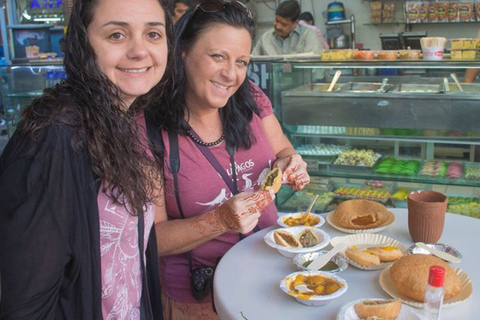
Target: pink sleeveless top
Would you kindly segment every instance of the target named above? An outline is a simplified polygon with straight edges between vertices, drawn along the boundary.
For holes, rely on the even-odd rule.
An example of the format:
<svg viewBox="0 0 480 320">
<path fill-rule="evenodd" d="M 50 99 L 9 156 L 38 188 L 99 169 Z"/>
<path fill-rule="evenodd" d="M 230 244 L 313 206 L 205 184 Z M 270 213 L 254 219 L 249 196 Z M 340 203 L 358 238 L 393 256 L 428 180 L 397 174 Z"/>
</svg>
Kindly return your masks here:
<svg viewBox="0 0 480 320">
<path fill-rule="evenodd" d="M 97 198 L 100 222 L 101 277 L 102 281 L 102 312 L 104 320 L 140 320 L 140 307 L 142 291 L 142 282 L 138 241 L 138 217 L 130 215 L 123 206 L 113 202 L 100 188 Z M 144 239 L 144 248 L 147 247 L 148 238 L 154 221 L 154 207 L 151 203 L 144 213 L 145 224 Z M 137 119 L 142 137 L 146 140 L 145 121 L 143 114 Z M 151 157 L 150 151 L 147 147 L 147 151 Z"/>
<path fill-rule="evenodd" d="M 223 203 L 233 195 L 222 178 L 189 137 L 179 136 L 180 171 L 178 177 L 179 193 L 184 213 L 186 218 L 196 216 L 211 210 Z M 261 118 L 272 114 L 271 104 L 265 96 L 266 101 L 256 101 L 260 111 L 260 116 L 255 114 L 250 124 L 256 142 L 249 150 L 241 149 L 235 152 L 234 156 L 239 192 L 250 192 L 258 190 L 266 174 L 270 169 L 275 159 L 275 155 L 266 136 Z M 160 257 L 160 275 L 163 289 L 168 297 L 174 300 L 184 302 L 196 302 L 191 293 L 190 288 L 188 259 L 187 254 Z M 195 248 L 192 255 L 193 259 L 193 268 L 204 266 L 215 266 L 219 258 L 236 243 L 239 241 L 239 234 L 235 232 L 228 232 Z M 182 219 L 176 204 L 173 186 L 173 176 L 169 169 L 169 153 L 170 149 L 167 132 L 162 132 L 165 146 L 164 170 L 166 207 L 169 220 Z M 218 146 L 208 147 L 231 178 L 232 174 L 230 158 L 224 143 Z M 275 205 L 271 204 L 262 211 L 258 227 L 263 228 L 271 226 L 275 223 L 278 216 Z M 211 297 L 207 296 L 204 301 L 210 301 Z"/>
</svg>

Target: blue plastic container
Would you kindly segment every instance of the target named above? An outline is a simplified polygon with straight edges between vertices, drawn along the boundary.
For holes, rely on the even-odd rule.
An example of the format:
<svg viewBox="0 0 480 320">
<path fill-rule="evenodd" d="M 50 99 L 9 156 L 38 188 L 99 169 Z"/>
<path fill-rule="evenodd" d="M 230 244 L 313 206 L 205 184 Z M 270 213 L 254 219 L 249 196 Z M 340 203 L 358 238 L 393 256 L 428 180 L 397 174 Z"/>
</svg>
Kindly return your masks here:
<svg viewBox="0 0 480 320">
<path fill-rule="evenodd" d="M 342 2 L 333 2 L 328 5 L 327 13 L 328 19 L 328 21 L 334 21 L 345 20 L 345 10 Z"/>
</svg>

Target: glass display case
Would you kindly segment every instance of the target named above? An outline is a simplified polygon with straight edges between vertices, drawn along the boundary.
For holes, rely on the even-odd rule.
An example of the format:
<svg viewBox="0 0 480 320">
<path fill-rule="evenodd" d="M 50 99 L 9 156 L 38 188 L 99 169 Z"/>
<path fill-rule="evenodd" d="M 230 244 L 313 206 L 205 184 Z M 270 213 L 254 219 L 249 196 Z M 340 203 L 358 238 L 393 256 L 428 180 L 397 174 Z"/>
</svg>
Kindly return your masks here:
<svg viewBox="0 0 480 320">
<path fill-rule="evenodd" d="M 32 100 L 42 94 L 44 88 L 53 86 L 66 76 L 62 65 L 41 65 L 37 66 L 25 65 L 11 65 L 9 66 L 0 67 L 0 72 L 2 80 L 2 84 L 1 88 L 3 108 L 4 117 L 6 124 L 7 135 L 10 137 L 13 133 L 18 122 L 21 109 L 25 106 L 30 104 Z"/>
<path fill-rule="evenodd" d="M 297 150 L 306 160 L 312 181 L 305 191 L 295 192 L 289 188 L 283 188 L 277 197 L 277 203 L 280 211 L 290 211 L 305 210 L 314 193 L 322 194 L 316 206 L 316 212 L 329 212 L 343 199 L 360 198 L 382 202 L 389 206 L 406 207 L 406 197 L 410 190 L 426 189 L 441 191 L 449 196 L 449 211 L 480 217 L 480 83 L 461 83 L 466 69 L 480 69 L 480 61 L 454 61 L 447 59 L 436 61 L 413 60 L 409 61 L 328 61 L 284 59 L 270 62 L 270 82 L 269 93 L 273 103 L 275 112 L 281 122 L 285 132 Z M 341 70 L 341 76 L 331 92 L 327 91 L 334 74 Z M 452 73 L 460 79 L 459 87 L 452 79 Z"/>
</svg>

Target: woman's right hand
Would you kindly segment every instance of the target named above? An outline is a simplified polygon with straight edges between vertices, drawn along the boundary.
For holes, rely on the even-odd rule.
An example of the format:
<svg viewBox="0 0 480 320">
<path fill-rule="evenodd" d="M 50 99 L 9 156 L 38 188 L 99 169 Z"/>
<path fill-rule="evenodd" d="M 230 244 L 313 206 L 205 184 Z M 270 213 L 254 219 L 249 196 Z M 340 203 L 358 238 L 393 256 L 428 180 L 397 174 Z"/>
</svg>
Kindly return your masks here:
<svg viewBox="0 0 480 320">
<path fill-rule="evenodd" d="M 240 193 L 232 197 L 223 204 L 215 209 L 218 218 L 222 223 L 226 230 L 230 230 L 245 234 L 253 230 L 257 224 L 261 214 L 260 213 L 266 206 L 273 202 L 274 198 L 275 198 L 273 190 L 266 190 L 264 191 L 259 191 L 252 193 Z"/>
</svg>

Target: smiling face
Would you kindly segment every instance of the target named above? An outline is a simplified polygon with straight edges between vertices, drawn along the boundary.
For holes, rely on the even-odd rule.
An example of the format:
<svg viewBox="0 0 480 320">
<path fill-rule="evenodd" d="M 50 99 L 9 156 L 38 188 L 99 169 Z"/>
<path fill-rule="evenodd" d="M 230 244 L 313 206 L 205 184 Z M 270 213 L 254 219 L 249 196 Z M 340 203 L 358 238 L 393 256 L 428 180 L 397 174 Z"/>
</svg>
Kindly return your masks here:
<svg viewBox="0 0 480 320">
<path fill-rule="evenodd" d="M 157 0 L 144 0 L 140 1 L 124 0 L 101 0 L 95 11 L 93 19 L 87 28 L 89 41 L 95 53 L 97 64 L 103 73 L 119 88 L 123 102 L 128 106 L 139 96 L 145 94 L 160 81 L 165 71 L 168 53 L 164 11 Z"/>
<path fill-rule="evenodd" d="M 279 15 L 276 15 L 274 21 L 274 30 L 276 35 L 284 39 L 288 37 L 291 32 L 295 29 L 298 23 L 298 20 L 294 21 L 292 21 Z"/>
<path fill-rule="evenodd" d="M 229 25 L 216 23 L 211 26 L 201 33 L 197 40 L 189 52 L 183 53 L 182 57 L 184 61 L 187 81 L 187 90 L 186 99 L 188 108 L 219 108 L 224 107 L 228 100 L 237 90 L 244 81 L 246 77 L 247 68 L 250 58 L 250 53 L 252 42 L 250 34 L 245 28 L 235 28 Z M 222 39 L 221 43 L 218 39 Z"/>
</svg>

